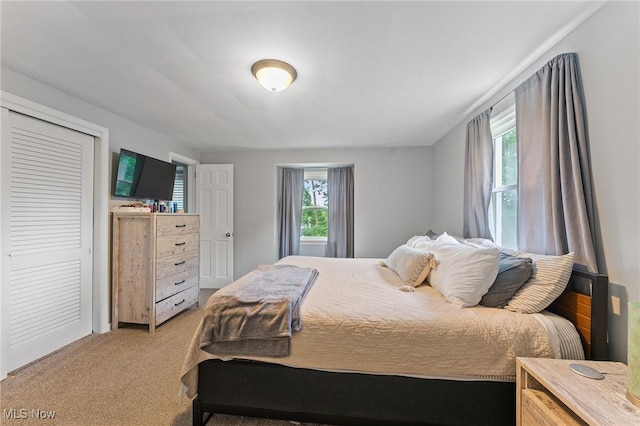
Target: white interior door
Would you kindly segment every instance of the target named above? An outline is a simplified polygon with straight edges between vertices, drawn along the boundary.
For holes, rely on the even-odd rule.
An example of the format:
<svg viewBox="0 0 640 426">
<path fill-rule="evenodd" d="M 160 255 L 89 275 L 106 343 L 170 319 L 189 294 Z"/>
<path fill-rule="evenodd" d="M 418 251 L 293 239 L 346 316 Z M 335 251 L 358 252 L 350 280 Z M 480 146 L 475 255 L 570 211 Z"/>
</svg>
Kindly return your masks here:
<svg viewBox="0 0 640 426">
<path fill-rule="evenodd" d="M 1 249 L 1 324 L 2 354 L 4 371 L 11 371 L 72 342 L 92 332 L 92 274 L 93 158 L 94 140 L 91 136 L 7 110 L 2 107 L 1 186 L 2 236 Z"/>
<path fill-rule="evenodd" d="M 200 229 L 200 288 L 221 288 L 233 281 L 233 165 L 223 164 L 225 165 L 197 164 L 196 169 L 196 210 L 200 215 L 201 224 Z"/>
</svg>

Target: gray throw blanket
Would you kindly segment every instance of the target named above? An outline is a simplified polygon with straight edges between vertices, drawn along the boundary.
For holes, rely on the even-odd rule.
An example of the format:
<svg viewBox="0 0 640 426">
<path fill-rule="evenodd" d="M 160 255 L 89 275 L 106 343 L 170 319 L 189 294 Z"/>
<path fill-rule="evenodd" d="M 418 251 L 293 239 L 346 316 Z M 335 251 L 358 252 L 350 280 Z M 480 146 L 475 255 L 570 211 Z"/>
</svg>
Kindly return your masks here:
<svg viewBox="0 0 640 426">
<path fill-rule="evenodd" d="M 211 296 L 205 308 L 200 339 L 200 348 L 207 352 L 219 355 L 284 357 L 289 355 L 291 333 L 301 329 L 300 306 L 319 273 L 314 268 L 303 268 L 291 265 L 265 265 L 258 268 L 218 291 Z"/>
</svg>

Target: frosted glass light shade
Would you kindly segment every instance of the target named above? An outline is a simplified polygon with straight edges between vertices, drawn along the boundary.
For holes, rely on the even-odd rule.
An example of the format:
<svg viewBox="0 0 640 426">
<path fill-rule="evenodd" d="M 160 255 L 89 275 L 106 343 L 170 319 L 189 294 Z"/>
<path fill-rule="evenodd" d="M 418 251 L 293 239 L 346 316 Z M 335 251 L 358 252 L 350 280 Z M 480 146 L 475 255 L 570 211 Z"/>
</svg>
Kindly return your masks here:
<svg viewBox="0 0 640 426">
<path fill-rule="evenodd" d="M 268 59 L 256 62 L 252 67 L 252 72 L 260 84 L 266 89 L 273 92 L 277 92 L 285 89 L 297 78 L 297 72 L 292 66 L 279 60 Z"/>
</svg>

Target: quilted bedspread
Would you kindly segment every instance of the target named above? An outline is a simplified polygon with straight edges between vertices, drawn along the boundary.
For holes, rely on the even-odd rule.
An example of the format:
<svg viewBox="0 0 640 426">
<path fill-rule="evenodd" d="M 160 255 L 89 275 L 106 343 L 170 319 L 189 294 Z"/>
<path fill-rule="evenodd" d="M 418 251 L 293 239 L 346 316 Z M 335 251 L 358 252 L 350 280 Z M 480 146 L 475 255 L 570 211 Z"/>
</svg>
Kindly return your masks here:
<svg viewBox="0 0 640 426">
<path fill-rule="evenodd" d="M 336 259 L 312 257 L 289 256 L 277 263 L 316 268 L 320 275 L 308 294 L 301 311 L 303 330 L 292 336 L 290 356 L 285 358 L 237 357 L 275 363 L 289 366 L 331 371 L 362 372 L 432 378 L 450 378 L 464 380 L 513 380 L 515 373 L 515 360 L 517 356 L 554 358 L 554 350 L 541 314 L 521 314 L 505 310 L 485 307 L 458 308 L 450 304 L 434 289 L 426 284 L 418 287 L 414 293 L 399 290 L 405 283 L 391 270 L 379 264 L 379 259 Z M 230 358 L 205 353 L 197 348 L 198 330 L 184 364 L 182 379 L 184 392 L 190 397 L 196 395 L 197 363 L 210 358 Z"/>
</svg>

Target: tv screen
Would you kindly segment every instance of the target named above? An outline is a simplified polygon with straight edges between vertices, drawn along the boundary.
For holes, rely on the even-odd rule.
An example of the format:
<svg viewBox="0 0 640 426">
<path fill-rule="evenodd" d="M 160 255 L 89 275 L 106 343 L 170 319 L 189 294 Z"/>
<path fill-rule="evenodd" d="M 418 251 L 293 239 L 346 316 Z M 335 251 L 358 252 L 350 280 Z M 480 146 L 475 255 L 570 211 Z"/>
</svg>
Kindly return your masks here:
<svg viewBox="0 0 640 426">
<path fill-rule="evenodd" d="M 173 190 L 176 172 L 176 165 L 124 149 L 121 149 L 118 165 L 114 195 L 121 197 L 144 199 L 171 200 L 173 196 Z"/>
</svg>

